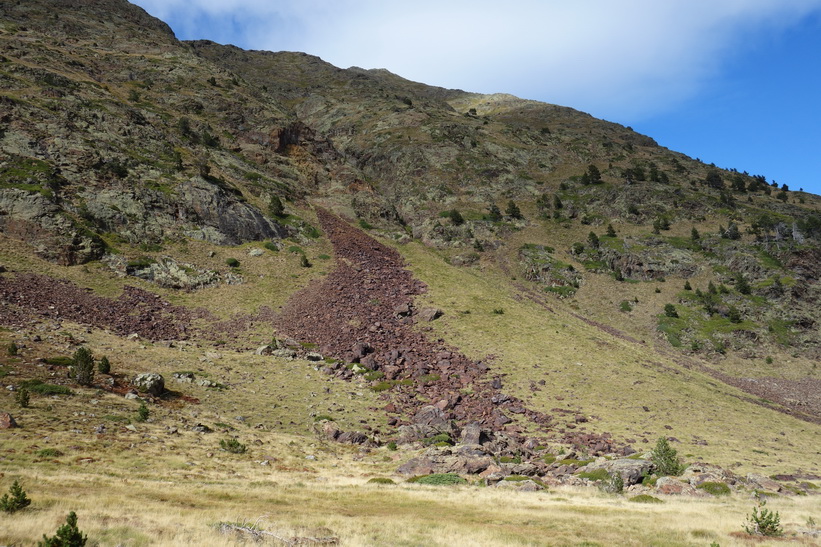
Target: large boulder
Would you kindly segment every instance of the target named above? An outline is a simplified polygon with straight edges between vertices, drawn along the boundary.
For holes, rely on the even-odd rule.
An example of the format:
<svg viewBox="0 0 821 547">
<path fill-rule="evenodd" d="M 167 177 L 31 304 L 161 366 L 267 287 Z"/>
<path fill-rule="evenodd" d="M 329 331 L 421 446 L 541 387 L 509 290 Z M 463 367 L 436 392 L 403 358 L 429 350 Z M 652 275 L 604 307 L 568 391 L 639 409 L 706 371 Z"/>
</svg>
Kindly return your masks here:
<svg viewBox="0 0 821 547">
<path fill-rule="evenodd" d="M 608 473 L 613 474 L 618 473 L 622 477 L 625 487 L 639 483 L 645 475 L 649 473 L 654 464 L 649 460 L 624 458 L 626 459 L 608 460 L 600 459 L 585 466 L 578 471 L 583 472 L 588 472 L 600 469 L 605 469 Z"/>
<path fill-rule="evenodd" d="M 131 384 L 141 392 L 147 393 L 151 395 L 158 396 L 165 392 L 165 385 L 163 376 L 156 373 L 144 373 L 138 375 L 132 380 Z"/>
</svg>

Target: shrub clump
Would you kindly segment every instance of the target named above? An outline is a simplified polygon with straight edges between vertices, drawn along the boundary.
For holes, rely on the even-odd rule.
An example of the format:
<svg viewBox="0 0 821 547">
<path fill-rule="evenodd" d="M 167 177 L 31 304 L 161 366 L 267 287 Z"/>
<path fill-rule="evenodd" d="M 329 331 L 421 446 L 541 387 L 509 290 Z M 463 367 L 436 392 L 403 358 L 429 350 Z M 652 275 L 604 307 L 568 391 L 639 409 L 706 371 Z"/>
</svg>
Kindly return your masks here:
<svg viewBox="0 0 821 547">
<path fill-rule="evenodd" d="M 239 267 L 240 263 L 236 258 L 227 258 L 225 262 L 227 263 L 225 264 L 232 268 L 236 268 Z"/>
<path fill-rule="evenodd" d="M 407 482 L 427 485 L 444 486 L 462 484 L 466 484 L 467 480 L 454 473 L 442 473 L 437 474 L 431 474 L 409 478 Z"/>
<path fill-rule="evenodd" d="M 392 480 L 393 479 L 383 477 L 374 477 L 366 481 L 370 484 L 379 484 L 392 485 L 396 483 Z"/>
<path fill-rule="evenodd" d="M 0 499 L 0 510 L 9 513 L 13 513 L 29 506 L 31 501 L 27 496 L 25 492 L 16 480 L 15 480 L 10 488 L 9 493 L 3 495 Z"/>
<path fill-rule="evenodd" d="M 232 439 L 222 439 L 220 442 L 220 448 L 225 451 L 236 454 L 242 454 L 247 451 L 247 447 L 236 439 L 230 438 Z"/>
</svg>

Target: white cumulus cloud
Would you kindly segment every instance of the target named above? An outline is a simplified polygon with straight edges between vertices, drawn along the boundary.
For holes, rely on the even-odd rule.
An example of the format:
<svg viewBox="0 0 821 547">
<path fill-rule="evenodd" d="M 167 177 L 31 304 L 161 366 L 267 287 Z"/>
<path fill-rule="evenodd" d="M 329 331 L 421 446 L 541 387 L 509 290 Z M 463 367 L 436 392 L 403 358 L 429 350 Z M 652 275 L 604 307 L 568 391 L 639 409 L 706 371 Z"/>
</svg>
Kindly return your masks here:
<svg viewBox="0 0 821 547">
<path fill-rule="evenodd" d="M 719 75 L 722 66 L 738 52 L 786 31 L 806 16 L 821 11 L 821 0 L 507 0 L 421 0 L 410 2 L 367 0 L 136 0 L 137 4 L 169 23 L 178 35 L 185 38 L 207 38 L 252 49 L 306 51 L 340 67 L 384 68 L 410 79 L 434 85 L 480 92 L 507 92 L 523 97 L 572 106 L 610 119 L 639 118 L 669 109 L 697 93 L 708 82 Z"/>
</svg>

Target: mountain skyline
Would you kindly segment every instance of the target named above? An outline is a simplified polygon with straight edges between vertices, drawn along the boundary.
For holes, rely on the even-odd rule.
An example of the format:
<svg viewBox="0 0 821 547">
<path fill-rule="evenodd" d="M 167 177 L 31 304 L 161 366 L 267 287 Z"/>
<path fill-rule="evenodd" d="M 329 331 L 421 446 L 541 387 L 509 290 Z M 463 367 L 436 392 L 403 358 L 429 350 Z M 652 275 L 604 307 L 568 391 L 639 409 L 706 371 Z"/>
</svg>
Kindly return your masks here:
<svg viewBox="0 0 821 547">
<path fill-rule="evenodd" d="M 139 0 L 135 3 L 169 24 L 180 39 L 207 39 L 248 49 L 304 51 L 340 67 L 384 68 L 405 78 L 432 85 L 483 93 L 510 93 L 520 97 L 575 108 L 648 134 L 664 146 L 722 167 L 761 175 L 793 188 L 821 194 L 821 158 L 816 153 L 820 139 L 814 128 L 821 115 L 815 100 L 821 90 L 821 73 L 813 69 L 815 53 L 821 49 L 821 0 L 734 2 L 670 2 L 661 6 L 642 0 L 617 4 L 593 2 L 581 7 L 519 1 L 500 7 L 491 3 L 418 3 L 412 11 L 396 4 L 339 2 L 333 3 L 171 1 Z"/>
</svg>

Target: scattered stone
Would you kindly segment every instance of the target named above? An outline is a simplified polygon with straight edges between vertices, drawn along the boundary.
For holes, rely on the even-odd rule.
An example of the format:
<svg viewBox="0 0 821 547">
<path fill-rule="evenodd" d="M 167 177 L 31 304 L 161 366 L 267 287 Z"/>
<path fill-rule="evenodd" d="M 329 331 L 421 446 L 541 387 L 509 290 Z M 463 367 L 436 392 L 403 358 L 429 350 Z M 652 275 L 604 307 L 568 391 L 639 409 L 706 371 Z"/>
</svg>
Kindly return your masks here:
<svg viewBox="0 0 821 547">
<path fill-rule="evenodd" d="M 679 479 L 674 477 L 661 477 L 657 480 L 656 487 L 657 492 L 661 494 L 674 495 L 687 495 L 694 496 L 699 493 L 688 482 L 683 482 Z"/>
<path fill-rule="evenodd" d="M 191 372 L 174 372 L 172 378 L 176 381 L 182 383 L 191 383 L 195 380 L 195 375 Z"/>
<path fill-rule="evenodd" d="M 480 445 L 481 443 L 482 432 L 480 426 L 477 422 L 471 422 L 464 427 L 461 433 L 461 442 L 466 445 Z"/>
<path fill-rule="evenodd" d="M 259 347 L 258 347 L 255 352 L 256 355 L 262 355 L 267 356 L 272 354 L 274 350 L 270 345 L 264 345 Z"/>
<path fill-rule="evenodd" d="M 523 492 L 532 492 L 544 490 L 545 488 L 532 480 L 526 480 L 517 481 L 505 480 L 500 480 L 494 484 L 496 488 L 513 490 Z"/>
<path fill-rule="evenodd" d="M 17 423 L 11 414 L 3 412 L 4 413 L 0 413 L 0 430 L 16 428 L 19 427 Z"/>
<path fill-rule="evenodd" d="M 337 442 L 349 444 L 363 444 L 368 441 L 368 437 L 364 434 L 360 432 L 343 432 L 338 435 L 336 439 Z"/>
<path fill-rule="evenodd" d="M 261 256 L 264 254 L 264 250 L 257 248 L 253 248 L 248 251 L 248 255 L 252 257 L 256 257 Z"/>
<path fill-rule="evenodd" d="M 322 361 L 324 358 L 320 353 L 314 352 L 310 352 L 305 355 L 306 360 L 314 362 Z"/>
<path fill-rule="evenodd" d="M 443 311 L 437 308 L 424 308 L 418 312 L 417 316 L 419 320 L 426 322 L 431 322 L 439 318 L 443 315 Z"/>
<path fill-rule="evenodd" d="M 203 424 L 199 423 L 197 424 L 191 428 L 192 431 L 200 433 L 210 433 L 214 431 L 209 427 Z"/>
<path fill-rule="evenodd" d="M 287 359 L 292 359 L 296 358 L 297 354 L 295 350 L 286 348 L 280 348 L 282 349 L 277 349 L 271 352 L 271 356 L 273 357 Z"/>
</svg>

